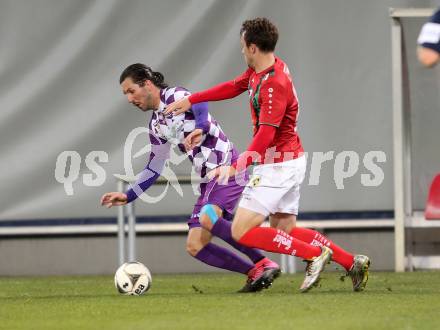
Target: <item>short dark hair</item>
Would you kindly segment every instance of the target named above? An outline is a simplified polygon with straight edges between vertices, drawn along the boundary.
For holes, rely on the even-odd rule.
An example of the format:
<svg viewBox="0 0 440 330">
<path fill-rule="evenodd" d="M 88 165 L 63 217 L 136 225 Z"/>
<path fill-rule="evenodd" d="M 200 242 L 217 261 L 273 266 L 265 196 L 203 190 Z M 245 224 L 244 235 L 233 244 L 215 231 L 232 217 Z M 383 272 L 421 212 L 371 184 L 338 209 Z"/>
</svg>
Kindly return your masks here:
<svg viewBox="0 0 440 330">
<path fill-rule="evenodd" d="M 130 65 L 124 70 L 120 76 L 119 83 L 121 84 L 125 79 L 130 78 L 132 79 L 134 83 L 138 84 L 140 86 L 144 86 L 146 80 L 150 80 L 154 85 L 160 88 L 165 88 L 169 86 L 164 82 L 164 77 L 162 73 L 153 71 L 152 69 L 144 64 L 140 63 L 136 63 Z"/>
<path fill-rule="evenodd" d="M 240 35 L 244 35 L 244 40 L 247 46 L 253 43 L 263 52 L 273 52 L 277 43 L 279 34 L 276 26 L 266 18 L 259 17 L 254 19 L 244 21 L 240 31 Z"/>
</svg>

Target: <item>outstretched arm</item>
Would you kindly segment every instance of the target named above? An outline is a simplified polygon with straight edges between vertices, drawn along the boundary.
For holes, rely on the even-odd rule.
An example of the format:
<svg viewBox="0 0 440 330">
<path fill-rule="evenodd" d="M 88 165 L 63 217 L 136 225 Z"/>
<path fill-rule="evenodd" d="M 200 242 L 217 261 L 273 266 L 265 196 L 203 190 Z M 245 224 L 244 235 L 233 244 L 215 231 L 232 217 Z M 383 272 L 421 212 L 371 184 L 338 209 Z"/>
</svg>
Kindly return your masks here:
<svg viewBox="0 0 440 330">
<path fill-rule="evenodd" d="M 199 92 L 193 94 L 188 97 L 188 99 L 192 105 L 197 103 L 212 101 L 216 101 L 234 98 L 242 93 L 247 90 L 247 86 L 243 86 L 235 83 L 235 79 L 227 82 L 221 83 L 209 89 Z"/>
<path fill-rule="evenodd" d="M 211 88 L 204 91 L 195 93 L 188 97 L 182 99 L 178 101 L 172 103 L 168 105 L 165 111 L 166 114 L 175 113 L 173 114 L 177 115 L 184 112 L 190 109 L 192 104 L 203 102 L 216 101 L 233 98 L 239 95 L 247 90 L 249 78 L 252 72 L 252 69 L 249 69 L 235 79 L 227 82 L 221 83 Z"/>
<path fill-rule="evenodd" d="M 131 187 L 126 193 L 127 197 L 127 203 L 131 202 L 152 186 L 160 175 L 165 165 L 165 163 L 169 156 L 170 147 L 168 143 L 160 144 L 156 144 L 152 143 L 152 149 L 150 153 L 150 157 L 148 162 L 146 166 L 139 176 L 135 183 Z M 154 138 L 149 138 L 153 141 Z"/>
<path fill-rule="evenodd" d="M 150 153 L 149 160 L 146 166 L 139 176 L 137 180 L 126 193 L 114 192 L 110 192 L 103 195 L 101 199 L 101 205 L 108 207 L 124 205 L 133 201 L 145 191 L 154 184 L 164 168 L 165 162 L 169 157 L 169 152 L 170 146 L 166 143 L 159 144 L 162 142 L 154 137 L 150 136 L 150 140 L 152 143 L 152 149 Z"/>
</svg>

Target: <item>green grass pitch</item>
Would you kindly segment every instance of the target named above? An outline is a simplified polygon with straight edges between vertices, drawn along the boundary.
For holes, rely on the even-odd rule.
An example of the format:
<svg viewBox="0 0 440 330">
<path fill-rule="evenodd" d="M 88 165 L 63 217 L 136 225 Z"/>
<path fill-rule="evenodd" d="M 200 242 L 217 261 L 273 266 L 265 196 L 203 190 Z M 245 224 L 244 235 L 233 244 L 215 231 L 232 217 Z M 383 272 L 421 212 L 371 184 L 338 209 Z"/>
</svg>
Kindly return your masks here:
<svg viewBox="0 0 440 330">
<path fill-rule="evenodd" d="M 440 272 L 390 273 L 372 272 L 366 291 L 361 293 L 352 293 L 350 280 L 340 281 L 338 272 L 324 273 L 320 288 L 316 288 L 305 294 L 298 293 L 298 288 L 303 278 L 302 274 L 281 276 L 270 289 L 254 294 L 238 294 L 234 292 L 244 284 L 244 278 L 233 274 L 153 275 L 152 289 L 144 296 L 122 296 L 117 293 L 111 276 L 63 277 L 38 277 L 26 278 L 0 277 L 0 329 L 179 329 L 339 329 L 440 329 Z"/>
</svg>

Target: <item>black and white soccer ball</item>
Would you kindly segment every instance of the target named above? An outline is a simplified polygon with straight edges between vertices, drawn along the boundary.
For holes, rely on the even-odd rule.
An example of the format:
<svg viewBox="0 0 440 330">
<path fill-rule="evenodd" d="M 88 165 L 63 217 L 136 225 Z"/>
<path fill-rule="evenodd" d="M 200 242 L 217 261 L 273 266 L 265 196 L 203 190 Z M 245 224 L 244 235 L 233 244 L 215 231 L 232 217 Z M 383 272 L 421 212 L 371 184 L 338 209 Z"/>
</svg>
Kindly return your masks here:
<svg viewBox="0 0 440 330">
<path fill-rule="evenodd" d="M 127 262 L 120 266 L 116 271 L 114 280 L 115 282 L 115 286 L 119 293 L 127 295 L 141 295 L 145 293 L 150 289 L 152 281 L 151 273 L 145 265 L 139 262 Z"/>
</svg>

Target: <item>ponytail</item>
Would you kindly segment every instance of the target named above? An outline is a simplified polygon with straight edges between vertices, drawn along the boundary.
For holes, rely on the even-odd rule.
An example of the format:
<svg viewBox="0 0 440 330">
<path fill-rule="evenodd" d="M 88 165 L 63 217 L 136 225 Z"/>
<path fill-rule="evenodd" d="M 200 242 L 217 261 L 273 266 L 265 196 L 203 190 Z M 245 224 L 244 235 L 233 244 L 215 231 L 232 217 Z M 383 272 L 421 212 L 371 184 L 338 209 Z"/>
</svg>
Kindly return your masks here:
<svg viewBox="0 0 440 330">
<path fill-rule="evenodd" d="M 151 81 L 158 87 L 163 88 L 167 88 L 168 86 L 164 81 L 164 77 L 162 73 L 153 71 L 152 73 L 152 77 Z"/>
<path fill-rule="evenodd" d="M 120 85 L 126 78 L 130 78 L 136 83 L 140 86 L 144 86 L 146 80 L 150 80 L 156 87 L 161 88 L 166 88 L 169 86 L 164 81 L 164 77 L 162 73 L 158 72 L 152 71 L 152 69 L 144 64 L 138 63 L 129 66 L 124 70 L 120 77 Z"/>
</svg>

